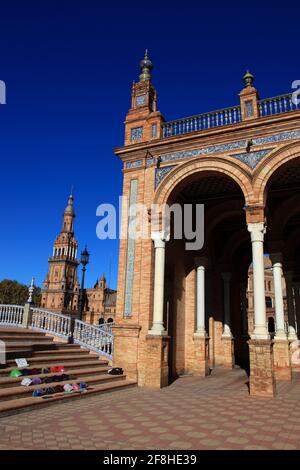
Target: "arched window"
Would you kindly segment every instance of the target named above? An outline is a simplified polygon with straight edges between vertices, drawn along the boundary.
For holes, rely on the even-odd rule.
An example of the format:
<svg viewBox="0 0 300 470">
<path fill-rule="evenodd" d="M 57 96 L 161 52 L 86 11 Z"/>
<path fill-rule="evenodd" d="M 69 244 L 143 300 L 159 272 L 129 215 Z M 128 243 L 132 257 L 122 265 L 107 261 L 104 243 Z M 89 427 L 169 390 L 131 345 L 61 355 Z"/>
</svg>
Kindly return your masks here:
<svg viewBox="0 0 300 470">
<path fill-rule="evenodd" d="M 113 323 L 114 320 L 112 318 L 108 318 L 107 323 Z"/>
<path fill-rule="evenodd" d="M 104 324 L 104 320 L 105 319 L 101 318 L 99 320 L 99 325 L 100 325 Z"/>
</svg>

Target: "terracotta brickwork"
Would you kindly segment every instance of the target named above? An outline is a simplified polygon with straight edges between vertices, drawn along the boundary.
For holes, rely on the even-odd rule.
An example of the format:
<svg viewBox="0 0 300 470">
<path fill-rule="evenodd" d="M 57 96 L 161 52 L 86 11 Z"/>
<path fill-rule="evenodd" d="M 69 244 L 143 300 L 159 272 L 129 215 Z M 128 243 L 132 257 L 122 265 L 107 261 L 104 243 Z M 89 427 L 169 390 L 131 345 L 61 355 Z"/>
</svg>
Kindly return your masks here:
<svg viewBox="0 0 300 470">
<path fill-rule="evenodd" d="M 227 368 L 233 368 L 234 366 L 234 339 L 230 337 L 224 337 L 223 335 L 222 339 L 223 349 L 223 366 Z"/>
<path fill-rule="evenodd" d="M 273 397 L 275 394 L 275 383 L 273 365 L 273 342 L 266 340 L 249 340 L 250 360 L 250 392 L 252 396 Z"/>
<path fill-rule="evenodd" d="M 209 375 L 209 337 L 201 337 L 194 333 L 194 360 L 193 371 L 194 375 L 205 376 Z"/>
<path fill-rule="evenodd" d="M 168 385 L 169 381 L 169 368 L 168 363 L 169 343 L 170 337 L 159 337 L 152 335 L 148 335 L 146 338 L 147 355 L 146 374 L 145 385 L 150 388 L 161 388 Z"/>
<path fill-rule="evenodd" d="M 125 290 L 129 259 L 127 239 L 120 239 L 115 339 L 115 365 L 124 367 L 126 371 L 138 380 L 139 385 L 156 388 L 168 384 L 168 377 L 177 377 L 186 373 L 205 375 L 208 367 L 244 365 L 251 370 L 250 391 L 253 395 L 273 396 L 275 392 L 273 359 L 276 371 L 284 359 L 284 351 L 276 345 L 273 358 L 273 344 L 267 339 L 253 339 L 247 345 L 248 333 L 253 334 L 255 327 L 255 304 L 249 295 L 247 308 L 242 309 L 240 293 L 242 282 L 247 282 L 249 268 L 252 263 L 252 246 L 247 224 L 266 224 L 265 251 L 277 241 L 282 241 L 293 208 L 300 205 L 299 196 L 291 189 L 298 184 L 294 167 L 299 166 L 300 146 L 299 110 L 265 115 L 251 74 L 244 75 L 245 86 L 240 93 L 240 119 L 234 123 L 232 117 L 221 126 L 204 126 L 195 130 L 196 120 L 188 122 L 183 133 L 183 121 L 169 124 L 157 110 L 157 94 L 151 79 L 152 65 L 147 55 L 142 62 L 140 81 L 133 85 L 131 107 L 125 119 L 125 145 L 114 150 L 123 163 L 123 195 L 129 202 L 132 180 L 137 180 L 137 202 L 145 205 L 150 222 L 152 204 L 193 203 L 205 203 L 205 242 L 203 250 L 185 251 L 185 241 L 172 238 L 165 242 L 165 262 L 163 323 L 166 335 L 155 337 L 151 332 L 153 321 L 155 258 L 155 249 L 152 241 L 150 224 L 148 240 L 135 240 L 134 255 L 131 311 L 125 315 Z M 206 255 L 209 261 L 205 271 L 205 328 L 209 340 L 202 341 L 195 335 L 197 328 L 197 283 L 195 257 Z M 224 339 L 224 284 L 221 272 L 231 272 L 230 303 L 230 327 L 233 339 Z M 281 246 L 285 261 L 294 256 L 297 234 L 293 232 L 293 240 Z M 272 298 L 272 309 L 265 315 L 275 317 L 274 291 L 266 285 L 260 288 Z M 122 220 L 122 232 L 127 233 L 128 215 L 123 207 Z M 244 331 L 242 316 L 246 309 L 248 328 Z M 273 281 L 271 265 L 266 275 L 266 282 Z M 292 198 L 288 206 L 282 205 Z M 295 282 L 300 277 L 296 271 Z"/>
<path fill-rule="evenodd" d="M 290 355 L 290 344 L 288 340 L 282 340 L 276 339 L 274 342 L 273 353 L 274 351 L 274 371 L 276 380 L 291 380 L 292 378 L 291 358 Z"/>
</svg>

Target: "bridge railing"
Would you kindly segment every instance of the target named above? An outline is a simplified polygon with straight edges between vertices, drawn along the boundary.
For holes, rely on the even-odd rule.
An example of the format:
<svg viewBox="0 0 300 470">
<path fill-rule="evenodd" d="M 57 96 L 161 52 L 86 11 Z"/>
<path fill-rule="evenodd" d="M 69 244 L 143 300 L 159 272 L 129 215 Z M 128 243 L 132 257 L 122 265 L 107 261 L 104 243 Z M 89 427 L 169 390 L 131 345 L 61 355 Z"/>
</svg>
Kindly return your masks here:
<svg viewBox="0 0 300 470">
<path fill-rule="evenodd" d="M 71 318 L 72 317 L 38 308 L 32 308 L 32 318 L 30 328 L 54 335 L 60 337 L 67 339 L 71 336 Z"/>
<path fill-rule="evenodd" d="M 259 109 L 259 113 L 261 117 L 270 116 L 275 114 L 279 114 L 288 112 L 300 109 L 300 103 L 294 102 L 292 98 L 292 93 L 274 97 L 261 100 L 258 103 Z"/>
<path fill-rule="evenodd" d="M 30 308 L 30 314 L 28 322 L 28 328 L 66 339 L 66 340 L 73 339 L 73 342 L 98 353 L 103 355 L 109 359 L 113 358 L 113 351 L 114 337 L 112 331 L 112 324 L 107 324 L 96 326 L 87 323 L 76 319 L 75 320 L 70 316 L 38 308 Z M 24 307 L 13 305 L 0 305 L 0 325 L 22 327 L 23 326 Z"/>
<path fill-rule="evenodd" d="M 23 306 L 13 305 L 5 305 L 1 304 L 0 307 L 0 324 L 4 324 L 8 326 L 22 326 L 23 316 L 24 312 L 24 308 Z"/>
<path fill-rule="evenodd" d="M 166 138 L 178 135 L 186 134 L 194 132 L 238 123 L 242 121 L 241 106 L 233 106 L 235 107 L 226 108 L 189 117 L 162 123 L 162 137 Z M 259 117 L 264 117 L 294 111 L 300 109 L 300 104 L 293 99 L 293 94 L 290 93 L 261 100 L 257 102 L 258 108 L 258 113 Z"/>
<path fill-rule="evenodd" d="M 162 132 L 163 138 L 189 133 L 231 124 L 234 124 L 241 121 L 241 106 L 235 106 L 233 107 L 227 108 L 186 118 L 176 120 L 168 122 L 162 124 Z"/>
<path fill-rule="evenodd" d="M 112 360 L 113 350 L 114 338 L 112 333 L 96 326 L 83 322 L 79 320 L 75 320 L 75 325 L 73 339 L 74 337 L 74 342 L 103 355 Z"/>
</svg>

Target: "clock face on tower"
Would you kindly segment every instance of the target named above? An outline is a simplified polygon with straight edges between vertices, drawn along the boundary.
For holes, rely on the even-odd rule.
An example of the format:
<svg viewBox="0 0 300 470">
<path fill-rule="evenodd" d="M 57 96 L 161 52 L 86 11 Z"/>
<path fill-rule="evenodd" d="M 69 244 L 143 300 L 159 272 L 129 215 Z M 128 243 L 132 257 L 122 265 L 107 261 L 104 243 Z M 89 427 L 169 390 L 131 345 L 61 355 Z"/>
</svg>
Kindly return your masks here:
<svg viewBox="0 0 300 470">
<path fill-rule="evenodd" d="M 146 103 L 146 95 L 144 94 L 142 95 L 140 95 L 136 96 L 136 105 L 137 107 L 142 106 L 144 106 Z"/>
</svg>

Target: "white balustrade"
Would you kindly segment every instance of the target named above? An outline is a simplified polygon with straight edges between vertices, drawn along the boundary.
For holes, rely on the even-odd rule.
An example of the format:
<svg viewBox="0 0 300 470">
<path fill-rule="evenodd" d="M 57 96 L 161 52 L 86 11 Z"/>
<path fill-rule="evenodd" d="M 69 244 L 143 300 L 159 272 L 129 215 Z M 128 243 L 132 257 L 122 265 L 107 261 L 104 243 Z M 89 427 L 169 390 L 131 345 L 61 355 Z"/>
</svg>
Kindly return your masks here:
<svg viewBox="0 0 300 470">
<path fill-rule="evenodd" d="M 73 336 L 74 342 L 105 356 L 112 360 L 113 350 L 113 338 L 112 329 L 113 323 L 107 323 L 102 325 L 96 326 L 83 322 L 79 320 L 75 320 Z M 72 336 L 72 320 L 70 316 L 38 308 L 32 308 L 32 316 L 29 328 L 43 332 L 55 336 L 67 339 Z M 24 308 L 23 306 L 9 305 L 0 305 L 0 325 L 15 326 L 22 327 Z"/>
<path fill-rule="evenodd" d="M 71 336 L 71 318 L 72 317 L 41 309 L 35 308 L 32 311 L 32 319 L 31 328 L 58 336 L 58 337 L 67 338 Z"/>
<path fill-rule="evenodd" d="M 105 331 L 106 324 L 104 328 L 101 328 L 105 325 L 101 325 L 101 327 L 96 326 L 85 323 L 79 320 L 75 320 L 75 325 L 73 339 L 74 337 L 74 342 L 103 355 L 111 359 L 113 354 L 113 335 L 110 331 Z"/>
<path fill-rule="evenodd" d="M 23 306 L 11 305 L 0 305 L 0 324 L 8 325 L 13 326 L 21 326 L 23 318 L 24 308 Z"/>
</svg>

